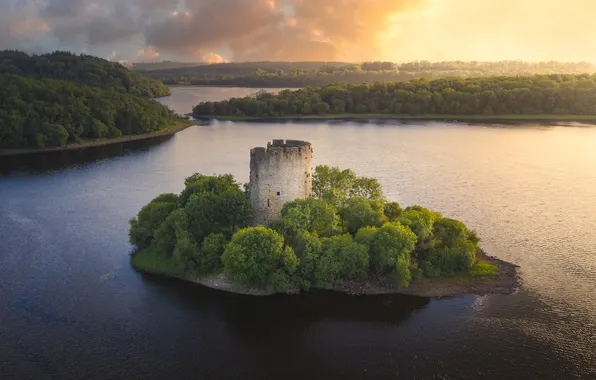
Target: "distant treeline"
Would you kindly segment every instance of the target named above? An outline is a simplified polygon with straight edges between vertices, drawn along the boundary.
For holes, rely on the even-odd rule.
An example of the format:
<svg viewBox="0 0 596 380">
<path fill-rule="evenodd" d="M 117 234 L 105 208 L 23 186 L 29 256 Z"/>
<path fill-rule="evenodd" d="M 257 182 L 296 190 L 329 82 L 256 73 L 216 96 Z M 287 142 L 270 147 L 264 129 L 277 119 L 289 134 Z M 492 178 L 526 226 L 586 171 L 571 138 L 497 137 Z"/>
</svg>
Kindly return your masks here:
<svg viewBox="0 0 596 380">
<path fill-rule="evenodd" d="M 40 55 L 31 55 L 18 51 L 5 50 L 0 52 L 0 74 L 10 74 L 40 78 L 50 78 L 77 82 L 91 86 L 100 87 L 139 96 L 150 97 L 158 97 L 170 95 L 170 89 L 158 80 L 142 77 L 121 65 L 120 64 L 89 55 L 77 55 L 67 52 L 57 51 L 52 53 Z"/>
<path fill-rule="evenodd" d="M 75 143 L 85 139 L 114 138 L 124 135 L 138 134 L 160 130 L 170 125 L 175 117 L 172 111 L 153 100 L 121 92 L 83 85 L 79 83 L 47 79 L 39 79 L 3 73 L 0 77 L 0 148 L 41 148 Z"/>
<path fill-rule="evenodd" d="M 261 87 L 292 87 L 321 86 L 339 82 L 356 84 L 365 83 L 374 83 L 378 81 L 404 81 L 421 78 L 432 79 L 451 77 L 464 78 L 490 76 L 517 76 L 542 75 L 558 73 L 571 74 L 592 73 L 596 72 L 596 67 L 589 63 L 540 62 L 532 63 L 517 61 L 485 62 L 436 62 L 419 61 L 401 64 L 387 62 L 367 62 L 359 64 L 330 62 L 268 62 L 230 63 L 141 71 L 143 75 L 161 80 L 166 84 L 219 85 Z"/>
<path fill-rule="evenodd" d="M 237 116 L 264 117 L 336 114 L 350 113 L 361 114 L 371 113 L 416 115 L 437 114 L 448 115 L 559 114 L 596 115 L 596 74 L 567 75 L 563 74 L 510 77 L 447 78 L 435 80 L 419 79 L 402 82 L 378 82 L 373 85 L 340 83 L 321 87 L 307 87 L 297 91 L 285 90 L 276 95 L 262 91 L 253 96 L 242 98 L 234 98 L 219 102 L 202 102 L 193 109 L 194 117 L 225 116 Z"/>
</svg>

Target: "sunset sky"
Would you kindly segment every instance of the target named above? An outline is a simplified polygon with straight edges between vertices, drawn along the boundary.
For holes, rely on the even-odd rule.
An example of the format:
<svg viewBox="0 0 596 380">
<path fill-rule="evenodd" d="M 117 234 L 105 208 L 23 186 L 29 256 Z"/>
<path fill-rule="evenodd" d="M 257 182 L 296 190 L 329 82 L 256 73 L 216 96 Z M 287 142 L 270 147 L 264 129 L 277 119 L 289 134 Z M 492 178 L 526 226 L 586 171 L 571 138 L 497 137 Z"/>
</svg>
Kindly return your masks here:
<svg viewBox="0 0 596 380">
<path fill-rule="evenodd" d="M 166 60 L 211 62 L 269 60 L 291 61 L 302 60 L 348 61 L 387 60 L 399 62 L 418 60 L 494 60 L 517 59 L 532 61 L 556 60 L 596 62 L 596 25 L 593 21 L 596 5 L 593 0 L 294 0 L 0 0 L 0 49 L 19 49 L 38 53 L 57 49 L 89 53 L 114 60 L 143 61 Z"/>
</svg>

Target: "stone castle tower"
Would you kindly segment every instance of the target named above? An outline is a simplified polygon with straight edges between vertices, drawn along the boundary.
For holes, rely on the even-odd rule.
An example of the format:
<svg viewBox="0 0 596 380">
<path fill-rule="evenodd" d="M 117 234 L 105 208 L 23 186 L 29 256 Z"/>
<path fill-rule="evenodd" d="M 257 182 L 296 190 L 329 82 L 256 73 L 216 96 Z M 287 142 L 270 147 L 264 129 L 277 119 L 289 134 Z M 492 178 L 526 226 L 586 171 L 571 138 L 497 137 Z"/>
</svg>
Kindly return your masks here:
<svg viewBox="0 0 596 380">
<path fill-rule="evenodd" d="M 253 225 L 266 225 L 271 221 L 280 217 L 282 208 L 285 203 L 301 198 L 308 198 L 312 192 L 312 150 L 310 142 L 294 140 L 274 140 L 265 147 L 258 147 L 251 149 L 250 160 L 250 199 L 253 210 Z"/>
</svg>

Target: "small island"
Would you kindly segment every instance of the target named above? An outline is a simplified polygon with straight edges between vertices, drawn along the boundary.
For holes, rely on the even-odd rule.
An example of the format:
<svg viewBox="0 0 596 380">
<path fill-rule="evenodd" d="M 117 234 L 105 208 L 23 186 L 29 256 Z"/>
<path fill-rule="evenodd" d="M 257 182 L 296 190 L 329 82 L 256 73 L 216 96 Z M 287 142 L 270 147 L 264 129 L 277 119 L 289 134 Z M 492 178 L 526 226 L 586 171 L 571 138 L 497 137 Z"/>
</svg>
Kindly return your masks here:
<svg viewBox="0 0 596 380">
<path fill-rule="evenodd" d="M 412 206 L 402 209 L 398 203 L 387 200 L 378 181 L 373 178 L 359 177 L 351 170 L 320 165 L 311 170 L 313 150 L 309 142 L 294 140 L 275 140 L 266 147 L 253 148 L 250 153 L 250 183 L 241 187 L 231 174 L 209 176 L 198 173 L 186 178 L 184 190 L 179 194 L 161 194 L 144 207 L 130 222 L 130 242 L 137 247 L 131 258 L 132 266 L 143 273 L 173 277 L 226 291 L 250 295 L 293 294 L 314 289 L 334 290 L 351 294 L 405 294 L 431 297 L 494 293 L 511 294 L 519 286 L 516 266 L 489 256 L 480 249 L 478 235 L 462 223 L 420 206 Z"/>
<path fill-rule="evenodd" d="M 252 96 L 215 102 L 202 102 L 194 107 L 192 116 L 198 119 L 213 119 L 239 121 L 329 120 L 393 119 L 398 120 L 463 121 L 495 123 L 510 123 L 575 122 L 596 123 L 596 75 L 584 74 L 578 75 L 553 74 L 513 77 L 504 76 L 467 78 L 417 79 L 400 82 L 390 81 L 358 84 L 336 83 L 320 87 L 306 87 L 299 90 L 284 90 L 275 95 L 267 92 L 260 92 Z"/>
</svg>

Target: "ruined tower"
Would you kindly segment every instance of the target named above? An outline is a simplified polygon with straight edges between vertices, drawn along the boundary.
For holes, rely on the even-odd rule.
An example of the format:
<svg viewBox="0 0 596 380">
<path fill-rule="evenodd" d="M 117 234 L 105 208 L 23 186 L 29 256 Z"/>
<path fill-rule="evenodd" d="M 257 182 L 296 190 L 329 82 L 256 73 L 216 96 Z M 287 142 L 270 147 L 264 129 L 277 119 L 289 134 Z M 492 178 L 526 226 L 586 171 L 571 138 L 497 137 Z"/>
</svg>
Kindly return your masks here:
<svg viewBox="0 0 596 380">
<path fill-rule="evenodd" d="M 251 149 L 250 160 L 250 199 L 253 210 L 253 225 L 267 225 L 270 221 L 280 217 L 283 205 L 296 199 L 309 197 L 312 192 L 312 171 L 311 167 L 312 157 L 312 150 L 310 142 L 294 140 L 274 140 L 265 147 L 258 147 Z"/>
</svg>

